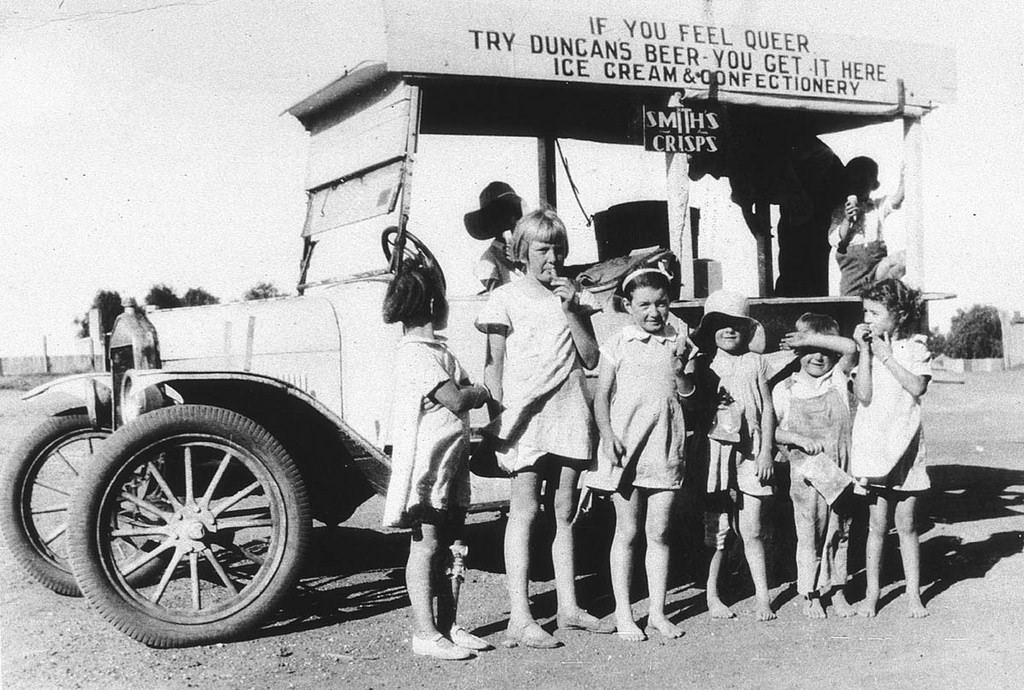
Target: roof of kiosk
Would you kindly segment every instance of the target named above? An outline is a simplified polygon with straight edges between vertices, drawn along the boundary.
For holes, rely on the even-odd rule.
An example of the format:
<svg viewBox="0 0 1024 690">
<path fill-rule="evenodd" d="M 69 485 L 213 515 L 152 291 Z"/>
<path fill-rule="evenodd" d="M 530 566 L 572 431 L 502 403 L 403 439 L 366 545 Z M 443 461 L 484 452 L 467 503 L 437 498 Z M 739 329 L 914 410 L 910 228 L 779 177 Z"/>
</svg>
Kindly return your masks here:
<svg viewBox="0 0 1024 690">
<path fill-rule="evenodd" d="M 420 130 L 429 133 L 543 135 L 602 141 L 625 141 L 639 106 L 664 107 L 671 93 L 681 91 L 687 99 L 716 99 L 737 111 L 756 110 L 761 118 L 775 115 L 803 131 L 814 134 L 851 128 L 908 115 L 921 115 L 955 96 L 954 49 L 832 34 L 788 31 L 783 27 L 727 26 L 710 23 L 693 16 L 609 15 L 597 17 L 581 12 L 548 12 L 530 3 L 511 11 L 501 6 L 440 0 L 426 4 L 396 0 L 386 3 L 386 60 L 363 64 L 288 110 L 314 134 L 325 120 L 333 121 L 376 101 L 401 81 L 418 84 L 424 92 Z"/>
</svg>

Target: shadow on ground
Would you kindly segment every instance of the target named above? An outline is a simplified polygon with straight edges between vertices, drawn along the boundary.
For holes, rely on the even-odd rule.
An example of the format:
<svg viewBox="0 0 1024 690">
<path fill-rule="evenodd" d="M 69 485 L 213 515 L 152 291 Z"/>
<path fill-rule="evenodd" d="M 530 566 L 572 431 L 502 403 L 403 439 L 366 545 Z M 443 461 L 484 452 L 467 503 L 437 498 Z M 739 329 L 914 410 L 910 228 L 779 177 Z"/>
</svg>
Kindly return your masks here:
<svg viewBox="0 0 1024 690">
<path fill-rule="evenodd" d="M 273 636 L 376 616 L 409 605 L 403 581 L 408 535 L 341 526 L 316 528 L 305 576 L 276 619 L 256 635 Z M 960 581 L 981 578 L 1000 560 L 1024 552 L 1024 531 L 997 531 L 973 542 L 952 535 L 929 535 L 936 524 L 976 523 L 1020 514 L 1024 508 L 1024 471 L 956 465 L 930 467 L 934 490 L 920 502 L 920 522 L 923 596 L 927 604 Z M 672 597 L 667 612 L 678 621 L 706 612 L 703 590 L 706 573 L 702 518 L 697 498 L 684 492 L 677 509 L 670 595 L 688 589 L 681 598 Z M 599 617 L 613 612 L 607 557 L 615 521 L 609 500 L 598 500 L 576 526 L 578 593 L 581 603 Z M 793 582 L 795 536 L 784 472 L 765 523 L 770 585 L 774 588 Z M 464 537 L 470 549 L 470 568 L 495 575 L 504 573 L 502 549 L 505 517 L 493 513 L 466 526 Z M 743 600 L 753 594 L 740 540 L 734 538 L 728 550 L 723 588 L 727 603 Z M 863 556 L 867 506 L 860 506 L 855 515 L 849 567 L 852 576 L 848 591 L 854 601 L 864 593 Z M 883 571 L 883 586 L 902 580 L 903 574 L 895 532 L 887 538 Z M 534 555 L 531 580 L 546 583 L 554 577 L 548 550 L 542 548 Z M 537 619 L 555 616 L 555 593 L 548 589 L 532 597 Z M 635 598 L 647 596 L 641 561 L 634 576 Z M 776 609 L 796 596 L 794 584 L 776 594 Z M 902 585 L 888 590 L 879 604 L 883 607 L 904 592 Z M 477 630 L 486 635 L 503 629 L 506 621 L 496 621 Z M 550 543 L 550 528 L 540 527 L 535 544 Z"/>
</svg>

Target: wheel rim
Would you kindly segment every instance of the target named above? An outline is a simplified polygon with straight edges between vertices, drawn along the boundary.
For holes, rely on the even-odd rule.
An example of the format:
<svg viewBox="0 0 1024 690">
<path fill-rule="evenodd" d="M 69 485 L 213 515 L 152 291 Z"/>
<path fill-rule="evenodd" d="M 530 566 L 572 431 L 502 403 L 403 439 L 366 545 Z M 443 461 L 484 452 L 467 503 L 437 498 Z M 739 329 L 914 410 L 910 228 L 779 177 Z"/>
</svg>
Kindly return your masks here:
<svg viewBox="0 0 1024 690">
<path fill-rule="evenodd" d="M 285 550 L 286 512 L 280 489 L 257 455 L 223 438 L 190 433 L 161 440 L 132 455 L 108 485 L 101 506 L 98 534 L 101 560 L 111 582 L 125 600 L 154 617 L 178 624 L 202 624 L 229 617 L 256 600 L 275 574 Z M 153 577 L 140 581 L 131 577 L 156 559 L 162 564 Z M 144 541 L 145 546 L 128 557 L 119 549 L 126 539 L 134 545 Z"/>
<path fill-rule="evenodd" d="M 67 556 L 68 509 L 73 485 L 99 446 L 110 434 L 108 430 L 84 429 L 66 435 L 56 440 L 37 455 L 28 469 L 21 489 L 20 504 L 24 532 L 35 550 L 44 560 L 65 571 L 70 571 Z"/>
</svg>

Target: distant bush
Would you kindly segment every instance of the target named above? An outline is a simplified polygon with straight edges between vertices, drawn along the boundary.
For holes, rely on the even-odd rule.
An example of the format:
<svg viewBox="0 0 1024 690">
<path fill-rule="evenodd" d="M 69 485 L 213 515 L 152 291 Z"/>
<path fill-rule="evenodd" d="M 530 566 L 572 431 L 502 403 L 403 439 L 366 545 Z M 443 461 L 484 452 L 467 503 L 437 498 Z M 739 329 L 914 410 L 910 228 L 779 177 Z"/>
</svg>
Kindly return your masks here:
<svg viewBox="0 0 1024 690">
<path fill-rule="evenodd" d="M 943 338 L 945 342 L 942 353 L 949 357 L 966 359 L 999 358 L 1003 356 L 1003 349 L 1000 318 L 998 310 L 992 305 L 975 305 L 966 311 L 959 309 L 952 319 L 949 334 Z M 936 334 L 929 341 L 930 348 Z"/>
<path fill-rule="evenodd" d="M 248 301 L 268 299 L 279 297 L 285 295 L 271 282 L 261 282 L 248 289 L 243 295 L 243 300 Z"/>
</svg>

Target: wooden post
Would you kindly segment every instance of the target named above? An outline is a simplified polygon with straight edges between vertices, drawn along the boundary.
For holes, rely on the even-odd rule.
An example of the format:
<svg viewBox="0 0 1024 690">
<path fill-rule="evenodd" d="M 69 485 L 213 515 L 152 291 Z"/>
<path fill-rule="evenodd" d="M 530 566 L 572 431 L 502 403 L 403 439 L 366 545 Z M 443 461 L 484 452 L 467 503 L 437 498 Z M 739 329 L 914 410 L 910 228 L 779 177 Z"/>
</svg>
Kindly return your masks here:
<svg viewBox="0 0 1024 690">
<path fill-rule="evenodd" d="M 687 232 L 688 225 L 690 181 L 688 176 L 689 162 L 686 154 L 666 153 L 666 192 L 670 245 L 680 264 L 680 279 L 681 283 L 679 299 L 683 300 L 694 299 L 694 263 L 693 244 Z"/>
<path fill-rule="evenodd" d="M 538 164 L 539 198 L 541 205 L 546 205 L 557 210 L 556 169 L 555 162 L 556 157 L 555 144 L 555 138 L 550 136 L 538 137 Z"/>
<path fill-rule="evenodd" d="M 47 336 L 44 335 L 42 340 L 43 350 L 44 369 L 44 373 L 51 374 L 51 363 L 50 358 L 48 352 L 48 347 Z"/>
<path fill-rule="evenodd" d="M 923 146 L 922 125 L 919 117 L 905 116 L 903 120 L 904 128 L 904 144 L 903 148 L 905 201 L 903 206 L 905 211 L 906 253 L 906 272 L 905 281 L 910 285 L 923 290 L 925 286 L 924 245 L 923 191 L 922 177 L 923 165 Z"/>
<path fill-rule="evenodd" d="M 103 341 L 103 330 L 100 311 L 98 308 L 90 309 L 88 316 L 88 323 L 90 339 L 90 352 L 92 359 L 93 371 L 103 371 L 103 360 L 104 356 Z"/>
<path fill-rule="evenodd" d="M 758 280 L 759 297 L 771 297 L 774 293 L 774 274 L 772 250 L 770 205 L 765 203 L 755 203 L 754 216 L 756 224 L 755 238 L 757 245 Z"/>
</svg>

